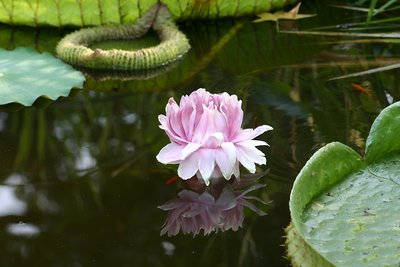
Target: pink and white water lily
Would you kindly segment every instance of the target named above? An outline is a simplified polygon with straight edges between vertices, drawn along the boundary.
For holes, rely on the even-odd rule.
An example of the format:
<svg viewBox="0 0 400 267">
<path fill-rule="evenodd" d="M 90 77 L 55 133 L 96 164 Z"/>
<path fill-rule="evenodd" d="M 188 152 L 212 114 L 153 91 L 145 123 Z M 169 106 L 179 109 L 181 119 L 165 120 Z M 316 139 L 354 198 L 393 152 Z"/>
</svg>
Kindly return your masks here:
<svg viewBox="0 0 400 267">
<path fill-rule="evenodd" d="M 272 128 L 266 124 L 253 129 L 242 129 L 243 111 L 241 106 L 242 102 L 236 95 L 230 95 L 226 92 L 219 94 L 212 94 L 202 88 L 182 97 L 178 106 L 174 99 L 170 98 L 166 107 L 166 115 L 159 115 L 160 128 L 166 132 L 171 142 L 162 149 L 157 156 L 157 160 L 164 164 L 179 164 L 178 171 L 178 176 L 186 180 L 196 175 L 208 185 L 211 178 L 222 177 L 228 180 L 233 176 L 239 177 L 239 163 L 252 173 L 256 172 L 256 164 L 266 164 L 265 154 L 256 147 L 269 145 L 263 141 L 253 139 Z"/>
</svg>

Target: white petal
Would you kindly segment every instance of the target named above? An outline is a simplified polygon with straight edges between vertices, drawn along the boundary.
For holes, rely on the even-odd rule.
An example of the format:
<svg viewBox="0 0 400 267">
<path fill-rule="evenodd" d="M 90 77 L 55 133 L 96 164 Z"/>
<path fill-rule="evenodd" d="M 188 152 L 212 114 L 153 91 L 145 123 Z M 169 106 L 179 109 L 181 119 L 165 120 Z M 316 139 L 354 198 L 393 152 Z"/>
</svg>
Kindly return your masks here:
<svg viewBox="0 0 400 267">
<path fill-rule="evenodd" d="M 197 155 L 198 153 L 194 152 L 196 153 L 193 153 L 187 158 L 181 162 L 178 168 L 178 176 L 185 180 L 189 179 L 195 175 L 198 169 L 198 159 Z"/>
<path fill-rule="evenodd" d="M 159 114 L 158 119 L 161 125 L 160 124 L 160 128 L 164 129 L 165 128 L 161 128 L 167 123 L 167 117 L 164 115 L 160 115 Z"/>
<path fill-rule="evenodd" d="M 184 147 L 184 146 L 174 143 L 170 143 L 160 150 L 160 151 L 156 157 L 158 161 L 164 164 L 174 164 L 179 163 L 181 156 L 182 151 Z"/>
<path fill-rule="evenodd" d="M 210 148 L 219 148 L 223 142 L 224 141 L 224 137 L 222 133 L 220 132 L 215 132 L 208 136 L 204 143 L 204 146 Z"/>
<path fill-rule="evenodd" d="M 190 143 L 186 145 L 183 150 L 182 150 L 180 159 L 183 160 L 189 156 L 189 155 L 198 150 L 201 146 L 201 144 L 195 143 Z"/>
<path fill-rule="evenodd" d="M 247 140 L 245 141 L 239 142 L 241 145 L 246 146 L 269 146 L 269 144 L 264 141 L 258 140 Z"/>
<path fill-rule="evenodd" d="M 171 128 L 165 128 L 165 129 L 163 128 L 165 131 L 170 140 L 170 141 L 181 144 L 187 144 L 188 142 L 188 141 L 175 134 L 174 132 L 169 129 Z"/>
<path fill-rule="evenodd" d="M 228 157 L 222 150 L 218 150 L 215 154 L 216 163 L 221 171 L 224 178 L 228 180 L 230 179 L 233 173 L 234 169 L 234 165 L 232 165 L 228 158 Z"/>
<path fill-rule="evenodd" d="M 215 157 L 213 151 L 214 150 L 204 149 L 201 151 L 201 155 L 199 155 L 199 171 L 202 177 L 206 183 L 210 178 L 215 166 Z"/>
<path fill-rule="evenodd" d="M 265 154 L 261 151 L 255 147 L 251 146 L 243 146 L 241 142 L 240 144 L 237 144 L 237 147 L 240 147 L 242 150 L 253 162 L 261 165 L 266 164 L 266 161 Z"/>
<path fill-rule="evenodd" d="M 210 180 L 208 179 L 204 179 L 202 178 L 206 186 L 209 186 L 210 182 Z"/>
<path fill-rule="evenodd" d="M 234 144 L 230 142 L 224 142 L 226 143 L 222 143 L 221 146 L 223 150 L 227 155 L 230 161 L 232 161 L 236 160 L 236 148 Z"/>
<path fill-rule="evenodd" d="M 274 129 L 270 126 L 266 125 L 262 125 L 254 129 L 244 129 L 239 131 L 232 141 L 233 142 L 235 143 L 247 140 L 251 140 L 265 132 Z"/>
<path fill-rule="evenodd" d="M 241 177 L 240 176 L 240 172 L 239 161 L 236 161 L 234 167 L 234 176 L 237 178 Z"/>
<path fill-rule="evenodd" d="M 252 173 L 255 173 L 256 169 L 254 162 L 247 154 L 243 149 L 242 147 L 238 146 L 237 149 L 237 158 L 242 165 Z"/>
<path fill-rule="evenodd" d="M 229 180 L 233 174 L 236 160 L 236 150 L 235 146 L 231 143 L 226 142 L 221 145 L 222 149 L 223 150 L 220 150 L 216 151 L 215 156 L 216 162 L 223 175 L 225 179 Z"/>
</svg>

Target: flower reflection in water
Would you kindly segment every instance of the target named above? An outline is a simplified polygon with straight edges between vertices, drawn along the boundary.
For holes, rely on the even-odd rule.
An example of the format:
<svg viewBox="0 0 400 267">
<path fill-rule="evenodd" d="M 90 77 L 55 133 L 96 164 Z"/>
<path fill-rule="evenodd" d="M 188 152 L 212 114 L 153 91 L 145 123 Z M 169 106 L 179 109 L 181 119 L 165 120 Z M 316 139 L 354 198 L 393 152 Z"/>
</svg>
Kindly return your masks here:
<svg viewBox="0 0 400 267">
<path fill-rule="evenodd" d="M 263 200 L 255 196 L 247 194 L 257 189 L 264 187 L 266 185 L 256 182 L 262 176 L 253 174 L 242 177 L 230 183 L 223 179 L 207 187 L 194 178 L 187 181 L 188 189 L 183 190 L 178 193 L 178 197 L 158 207 L 161 209 L 168 212 L 167 218 L 161 231 L 161 235 L 167 234 L 169 236 L 177 235 L 180 231 L 185 234 L 192 233 L 197 236 L 203 229 L 204 236 L 213 232 L 224 231 L 231 229 L 235 231 L 241 227 L 244 219 L 243 208 L 247 207 L 256 213 L 261 216 L 267 214 L 250 201 L 258 202 L 266 204 Z"/>
</svg>

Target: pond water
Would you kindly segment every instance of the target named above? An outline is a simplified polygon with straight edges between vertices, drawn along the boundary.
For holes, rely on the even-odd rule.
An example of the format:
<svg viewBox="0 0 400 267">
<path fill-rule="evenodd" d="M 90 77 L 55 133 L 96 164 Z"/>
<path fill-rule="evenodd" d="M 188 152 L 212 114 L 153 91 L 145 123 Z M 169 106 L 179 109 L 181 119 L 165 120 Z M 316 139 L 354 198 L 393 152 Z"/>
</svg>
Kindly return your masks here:
<svg viewBox="0 0 400 267">
<path fill-rule="evenodd" d="M 97 73 L 88 79 L 83 90 L 74 90 L 69 97 L 52 102 L 42 99 L 33 107 L 10 111 L 10 106 L 0 112 L 0 153 L 1 159 L 0 180 L 0 266 L 286 266 L 291 265 L 284 257 L 284 228 L 291 222 L 288 207 L 289 195 L 294 179 L 311 155 L 320 147 L 332 141 L 339 141 L 350 146 L 362 155 L 369 127 L 380 110 L 391 102 L 400 100 L 399 69 L 346 79 L 328 80 L 336 77 L 396 62 L 399 52 L 398 46 L 389 43 L 361 42 L 354 38 L 294 35 L 276 32 L 276 23 L 270 22 L 253 24 L 249 19 L 187 22 L 179 26 L 189 37 L 192 47 L 187 56 L 157 77 L 155 73 L 140 73 L 141 80 L 132 80 L 126 75 L 120 80 L 109 80 Z M 267 204 L 253 202 L 268 215 L 260 216 L 245 207 L 243 227 L 236 231 L 231 230 L 204 235 L 180 234 L 175 236 L 159 235 L 167 213 L 157 207 L 176 197 L 185 185 L 180 181 L 171 179 L 176 173 L 176 169 L 158 163 L 155 158 L 159 150 L 170 141 L 159 127 L 157 116 L 164 113 L 168 98 L 172 96 L 177 99 L 201 87 L 216 93 L 225 91 L 242 99 L 245 115 L 243 127 L 250 128 L 264 124 L 272 125 L 275 129 L 259 137 L 272 146 L 261 148 L 267 155 L 267 165 L 259 167 L 258 172 L 268 172 L 258 182 L 267 185 L 248 194 L 264 199 Z M 279 30 L 306 30 L 366 20 L 358 13 L 329 6 L 327 1 L 304 1 L 302 13 L 316 13 L 316 17 L 300 21 L 279 22 Z M 17 46 L 32 46 L 41 51 L 53 52 L 56 41 L 68 30 L 13 28 L 0 25 L 1 46 L 10 49 Z M 371 93 L 367 94 L 354 88 L 352 84 L 369 85 Z"/>
</svg>

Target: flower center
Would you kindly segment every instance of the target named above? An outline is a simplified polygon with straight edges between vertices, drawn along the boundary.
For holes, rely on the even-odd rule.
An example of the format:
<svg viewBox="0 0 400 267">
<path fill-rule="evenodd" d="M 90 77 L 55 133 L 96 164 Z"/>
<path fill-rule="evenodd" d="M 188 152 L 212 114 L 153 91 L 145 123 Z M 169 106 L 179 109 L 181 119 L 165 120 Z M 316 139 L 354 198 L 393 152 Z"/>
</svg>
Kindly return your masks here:
<svg viewBox="0 0 400 267">
<path fill-rule="evenodd" d="M 214 133 L 209 135 L 207 139 L 204 144 L 204 147 L 209 148 L 217 148 L 221 147 L 221 145 L 224 141 L 224 137 L 222 133 L 220 132 L 216 132 Z"/>
</svg>

